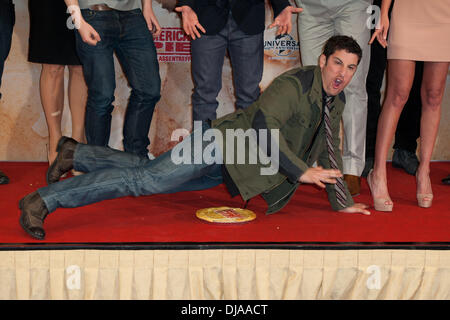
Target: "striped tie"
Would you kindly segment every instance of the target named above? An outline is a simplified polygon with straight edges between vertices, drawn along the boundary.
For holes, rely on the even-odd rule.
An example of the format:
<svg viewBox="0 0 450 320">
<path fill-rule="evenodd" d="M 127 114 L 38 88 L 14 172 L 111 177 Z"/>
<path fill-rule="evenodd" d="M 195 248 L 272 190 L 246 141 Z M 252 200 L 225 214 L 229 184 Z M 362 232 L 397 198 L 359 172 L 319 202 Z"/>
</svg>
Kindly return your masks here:
<svg viewBox="0 0 450 320">
<path fill-rule="evenodd" d="M 334 97 L 327 96 L 325 99 L 325 107 L 324 118 L 326 134 L 326 140 L 328 152 L 330 163 L 332 169 L 339 169 L 337 164 L 332 142 L 332 133 L 330 119 L 330 107 Z M 347 199 L 344 183 L 342 178 L 336 178 L 337 182 L 334 186 L 335 188 L 337 201 L 339 205 L 343 207 L 347 207 L 346 201 Z"/>
</svg>

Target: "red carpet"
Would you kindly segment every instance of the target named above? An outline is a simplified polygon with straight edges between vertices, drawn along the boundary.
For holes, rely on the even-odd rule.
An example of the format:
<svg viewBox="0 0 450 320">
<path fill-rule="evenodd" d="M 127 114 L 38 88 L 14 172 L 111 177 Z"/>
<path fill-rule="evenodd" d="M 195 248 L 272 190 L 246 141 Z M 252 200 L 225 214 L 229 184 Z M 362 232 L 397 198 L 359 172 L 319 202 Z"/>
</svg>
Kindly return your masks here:
<svg viewBox="0 0 450 320">
<path fill-rule="evenodd" d="M 198 220 L 194 215 L 197 209 L 222 205 L 240 207 L 243 203 L 240 197 L 231 199 L 223 185 L 210 190 L 195 192 L 187 192 L 170 195 L 159 195 L 135 198 L 130 197 L 106 201 L 77 209 L 59 209 L 46 218 L 45 227 L 47 234 L 45 243 L 81 243 L 194 242 L 352 242 L 450 242 L 450 187 L 442 184 L 441 179 L 450 173 L 450 162 L 434 162 L 432 166 L 432 178 L 434 197 L 433 208 L 423 209 L 417 206 L 415 198 L 415 178 L 388 165 L 389 187 L 395 205 L 393 213 L 384 213 L 371 210 L 371 216 L 356 214 L 344 214 L 331 211 L 325 192 L 310 186 L 301 186 L 292 200 L 281 212 L 268 216 L 264 214 L 266 207 L 264 201 L 259 197 L 251 200 L 248 207 L 257 213 L 257 219 L 251 222 L 239 225 L 216 225 Z M 29 237 L 20 227 L 18 221 L 20 213 L 17 205 L 20 198 L 45 184 L 44 174 L 47 168 L 46 163 L 23 163 L 1 162 L 0 167 L 11 179 L 11 184 L 0 186 L 0 244 L 23 243 L 43 243 Z M 371 203 L 367 183 L 363 179 L 361 195 L 354 199 L 358 202 Z"/>
</svg>

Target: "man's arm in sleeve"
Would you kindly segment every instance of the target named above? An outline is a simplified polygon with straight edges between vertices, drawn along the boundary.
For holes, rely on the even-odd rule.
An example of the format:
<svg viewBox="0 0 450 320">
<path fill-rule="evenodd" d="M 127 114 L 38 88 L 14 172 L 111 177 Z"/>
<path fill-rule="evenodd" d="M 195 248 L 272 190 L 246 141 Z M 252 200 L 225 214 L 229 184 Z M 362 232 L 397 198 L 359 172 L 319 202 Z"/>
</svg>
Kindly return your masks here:
<svg viewBox="0 0 450 320">
<path fill-rule="evenodd" d="M 187 6 L 192 7 L 190 8 L 194 9 L 195 1 L 196 0 L 178 0 L 176 6 L 176 7 Z"/>
<path fill-rule="evenodd" d="M 290 6 L 290 4 L 288 0 L 270 0 L 271 5 L 274 13 L 274 18 L 276 18 L 286 7 Z"/>
<path fill-rule="evenodd" d="M 271 129 L 280 130 L 290 118 L 294 116 L 297 111 L 299 101 L 299 96 L 302 91 L 301 87 L 293 80 L 282 78 L 277 78 L 262 94 L 256 103 L 260 106 L 254 117 L 252 126 L 255 130 L 266 129 L 270 137 L 272 137 L 270 134 Z M 279 140 L 275 142 L 278 147 L 279 157 L 279 171 L 284 175 L 293 183 L 297 182 L 299 178 L 308 168 L 307 164 L 298 157 L 289 147 L 284 137 L 278 133 Z M 271 142 L 268 138 L 268 155 L 275 151 L 270 149 Z"/>
</svg>

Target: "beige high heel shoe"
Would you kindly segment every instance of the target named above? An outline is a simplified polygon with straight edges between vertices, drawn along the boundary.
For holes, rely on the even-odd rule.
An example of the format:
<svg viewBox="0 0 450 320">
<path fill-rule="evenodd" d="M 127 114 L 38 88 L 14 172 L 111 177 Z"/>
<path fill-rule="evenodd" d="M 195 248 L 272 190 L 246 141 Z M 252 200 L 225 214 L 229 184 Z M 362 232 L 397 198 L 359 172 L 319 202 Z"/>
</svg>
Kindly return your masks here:
<svg viewBox="0 0 450 320">
<path fill-rule="evenodd" d="M 416 194 L 417 198 L 418 206 L 422 208 L 430 208 L 432 205 L 433 198 L 433 194 L 432 193 L 428 194 L 422 194 L 418 193 Z M 416 173 L 416 182 L 417 180 L 417 171 Z"/>
<path fill-rule="evenodd" d="M 430 208 L 432 205 L 433 198 L 433 194 L 417 194 L 417 196 L 418 206 L 422 208 Z"/>
<path fill-rule="evenodd" d="M 376 198 L 373 196 L 372 187 L 372 175 L 373 169 L 372 169 L 367 176 L 367 180 L 371 194 L 373 199 L 374 205 L 375 210 L 380 211 L 387 212 L 391 212 L 393 209 L 393 203 L 391 199 L 389 198 Z M 386 202 L 390 202 L 390 204 L 386 204 Z"/>
</svg>

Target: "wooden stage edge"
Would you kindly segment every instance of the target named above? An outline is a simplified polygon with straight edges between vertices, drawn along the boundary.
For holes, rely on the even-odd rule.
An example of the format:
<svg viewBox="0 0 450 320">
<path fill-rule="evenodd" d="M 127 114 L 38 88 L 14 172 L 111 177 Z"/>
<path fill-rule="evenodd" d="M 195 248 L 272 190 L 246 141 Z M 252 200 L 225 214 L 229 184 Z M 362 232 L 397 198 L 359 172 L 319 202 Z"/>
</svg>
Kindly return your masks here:
<svg viewBox="0 0 450 320">
<path fill-rule="evenodd" d="M 238 249 L 247 250 L 249 249 L 254 250 L 450 250 L 450 242 L 282 242 L 278 243 L 268 242 L 153 242 L 149 243 L 0 243 L 0 251 L 23 251 L 46 250 L 222 250 L 234 250 Z"/>
</svg>

